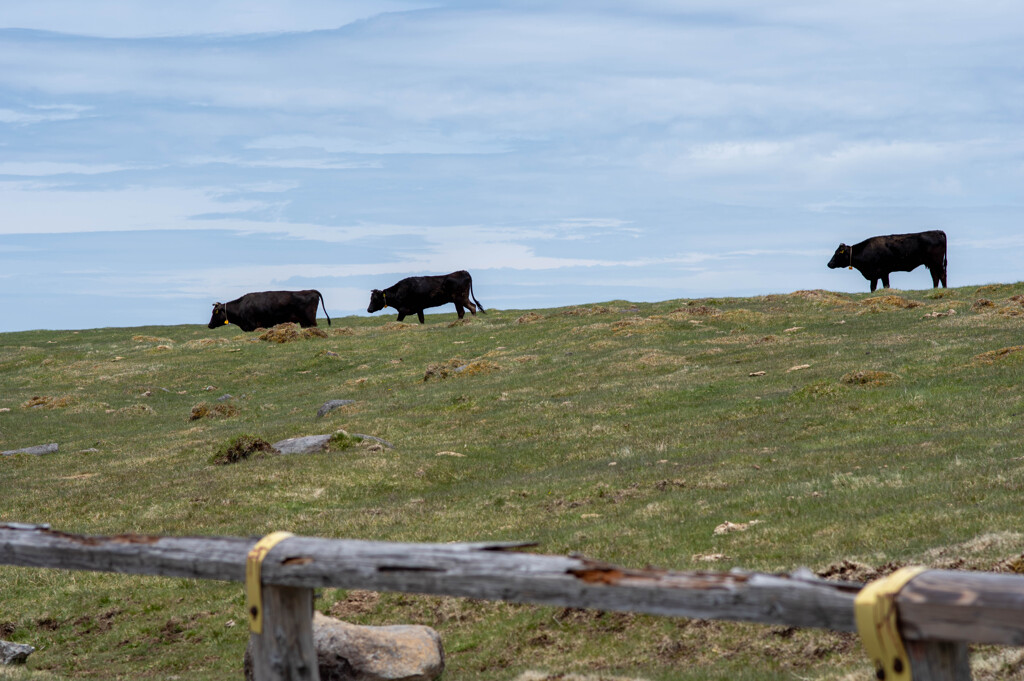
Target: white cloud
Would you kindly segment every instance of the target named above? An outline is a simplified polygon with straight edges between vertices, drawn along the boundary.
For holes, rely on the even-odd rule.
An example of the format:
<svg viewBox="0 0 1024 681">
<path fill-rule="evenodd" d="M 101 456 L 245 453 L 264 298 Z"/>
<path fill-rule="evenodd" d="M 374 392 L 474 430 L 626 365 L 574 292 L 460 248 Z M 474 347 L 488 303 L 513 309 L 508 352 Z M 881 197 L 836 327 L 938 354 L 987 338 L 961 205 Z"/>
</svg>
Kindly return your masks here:
<svg viewBox="0 0 1024 681">
<path fill-rule="evenodd" d="M 8 2 L 0 5 L 0 28 L 20 28 L 108 38 L 137 38 L 217 34 L 221 35 L 310 31 L 335 28 L 384 13 L 429 7 L 432 3 L 409 0 L 348 0 L 341 2 L 330 0 L 304 0 L 300 3 L 283 0 L 178 0 L 173 3 L 152 3 L 133 0 L 90 0 L 87 4 L 76 0 L 32 0 L 32 2 Z"/>
</svg>

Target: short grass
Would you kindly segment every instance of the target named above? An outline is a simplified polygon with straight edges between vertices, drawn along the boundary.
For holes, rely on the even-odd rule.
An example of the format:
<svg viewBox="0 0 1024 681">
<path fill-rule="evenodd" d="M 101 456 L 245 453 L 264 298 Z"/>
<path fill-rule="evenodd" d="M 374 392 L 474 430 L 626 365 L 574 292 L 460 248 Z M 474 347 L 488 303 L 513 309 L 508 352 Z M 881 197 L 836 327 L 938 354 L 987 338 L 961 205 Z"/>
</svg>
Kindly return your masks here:
<svg viewBox="0 0 1024 681">
<path fill-rule="evenodd" d="M 866 577 L 909 562 L 968 569 L 1020 569 L 1024 539 L 1020 499 L 1024 484 L 1024 303 L 1024 284 L 851 295 L 816 290 L 757 297 L 634 303 L 619 301 L 561 309 L 495 310 L 458 323 L 453 314 L 429 313 L 425 327 L 375 318 L 335 318 L 325 338 L 310 336 L 279 344 L 227 327 L 182 326 L 0 333 L 0 450 L 59 442 L 57 455 L 0 457 L 0 520 L 45 523 L 69 532 L 260 536 L 276 529 L 317 536 L 424 542 L 534 539 L 543 553 L 576 553 L 629 566 L 693 570 L 741 568 L 773 572 L 807 566 L 822 574 Z M 577 673 L 583 679 L 854 679 L 870 673 L 855 637 L 835 633 L 422 596 L 327 589 L 316 603 L 320 610 L 363 624 L 423 623 L 439 629 L 447 650 L 447 679 L 527 681 Z M 239 584 L 3 567 L 0 571 L 0 637 L 37 645 L 27 669 L 0 671 L 0 678 L 239 678 L 247 633 Z M 257 456 L 221 466 L 211 460 L 240 435 L 276 440 L 343 430 L 377 436 L 395 445 L 389 450 L 367 441 L 315 455 Z M 975 650 L 976 678 L 1021 678 L 1021 662 L 1015 651 Z M 356 400 L 318 419 L 316 410 L 330 398 Z M 746 530 L 716 535 L 719 524 L 752 522 Z"/>
</svg>

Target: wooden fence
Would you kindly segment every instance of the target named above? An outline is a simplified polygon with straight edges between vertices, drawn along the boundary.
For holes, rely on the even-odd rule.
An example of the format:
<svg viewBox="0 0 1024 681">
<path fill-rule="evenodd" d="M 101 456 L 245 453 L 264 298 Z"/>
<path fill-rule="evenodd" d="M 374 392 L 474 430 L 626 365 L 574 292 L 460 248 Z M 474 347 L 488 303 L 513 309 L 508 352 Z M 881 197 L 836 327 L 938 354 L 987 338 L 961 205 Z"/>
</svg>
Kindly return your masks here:
<svg viewBox="0 0 1024 681">
<path fill-rule="evenodd" d="M 862 637 L 878 669 L 875 677 L 887 681 L 961 681 L 970 679 L 967 643 L 1024 646 L 1024 576 L 938 570 L 913 571 L 868 585 L 821 580 L 808 571 L 777 575 L 733 571 L 725 573 L 630 569 L 572 556 L 540 555 L 515 551 L 530 544 L 497 543 L 421 544 L 328 539 L 277 534 L 263 539 L 230 537 L 167 537 L 142 535 L 82 536 L 51 530 L 47 525 L 0 524 L 0 564 L 246 582 L 256 680 L 318 680 L 310 614 L 314 588 L 329 587 L 408 592 L 706 619 L 720 619 L 855 632 L 860 624 Z"/>
</svg>

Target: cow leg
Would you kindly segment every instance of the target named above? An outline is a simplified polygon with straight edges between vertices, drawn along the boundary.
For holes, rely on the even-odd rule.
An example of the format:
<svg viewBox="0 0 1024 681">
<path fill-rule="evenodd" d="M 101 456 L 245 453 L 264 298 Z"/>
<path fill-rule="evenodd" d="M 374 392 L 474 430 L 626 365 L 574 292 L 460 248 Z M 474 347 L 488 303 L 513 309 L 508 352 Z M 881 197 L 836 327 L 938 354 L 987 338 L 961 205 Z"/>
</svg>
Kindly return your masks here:
<svg viewBox="0 0 1024 681">
<path fill-rule="evenodd" d="M 469 309 L 471 314 L 475 316 L 477 311 L 477 307 L 473 303 L 469 301 L 468 296 L 464 303 L 465 307 Z"/>
<path fill-rule="evenodd" d="M 425 322 L 423 310 L 421 310 L 417 312 L 418 319 L 420 324 L 424 324 Z"/>
<path fill-rule="evenodd" d="M 873 292 L 875 291 L 877 287 L 878 279 L 876 278 L 872 278 L 874 279 L 871 279 L 870 287 L 870 291 Z"/>
<path fill-rule="evenodd" d="M 883 287 L 887 289 L 890 288 L 889 275 L 888 273 L 882 275 L 882 279 Z"/>
<path fill-rule="evenodd" d="M 938 288 L 941 280 L 941 271 L 936 268 L 931 268 L 929 269 L 933 282 L 933 288 Z"/>
<path fill-rule="evenodd" d="M 401 323 L 404 319 L 406 315 L 405 314 L 400 312 L 397 317 L 397 321 Z"/>
<path fill-rule="evenodd" d="M 463 307 L 460 303 L 456 302 L 455 305 L 457 313 L 457 315 L 459 319 L 463 319 L 464 318 L 464 314 L 465 312 Z"/>
</svg>

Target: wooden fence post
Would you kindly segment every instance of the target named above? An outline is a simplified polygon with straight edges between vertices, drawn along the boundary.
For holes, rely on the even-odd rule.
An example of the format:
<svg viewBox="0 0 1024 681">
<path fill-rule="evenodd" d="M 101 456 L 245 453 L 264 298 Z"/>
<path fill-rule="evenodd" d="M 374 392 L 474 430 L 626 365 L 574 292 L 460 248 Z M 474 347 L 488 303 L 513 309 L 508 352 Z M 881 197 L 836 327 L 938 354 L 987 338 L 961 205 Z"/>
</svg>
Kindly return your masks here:
<svg viewBox="0 0 1024 681">
<path fill-rule="evenodd" d="M 313 590 L 309 588 L 266 585 L 262 585 L 263 619 L 262 633 L 250 633 L 250 646 L 253 676 L 254 681 L 320 681 L 317 658 L 312 632 Z"/>
<path fill-rule="evenodd" d="M 967 645 L 963 643 L 928 641 L 906 641 L 905 645 L 911 668 L 911 678 L 915 681 L 971 681 L 971 674 Z"/>
</svg>

